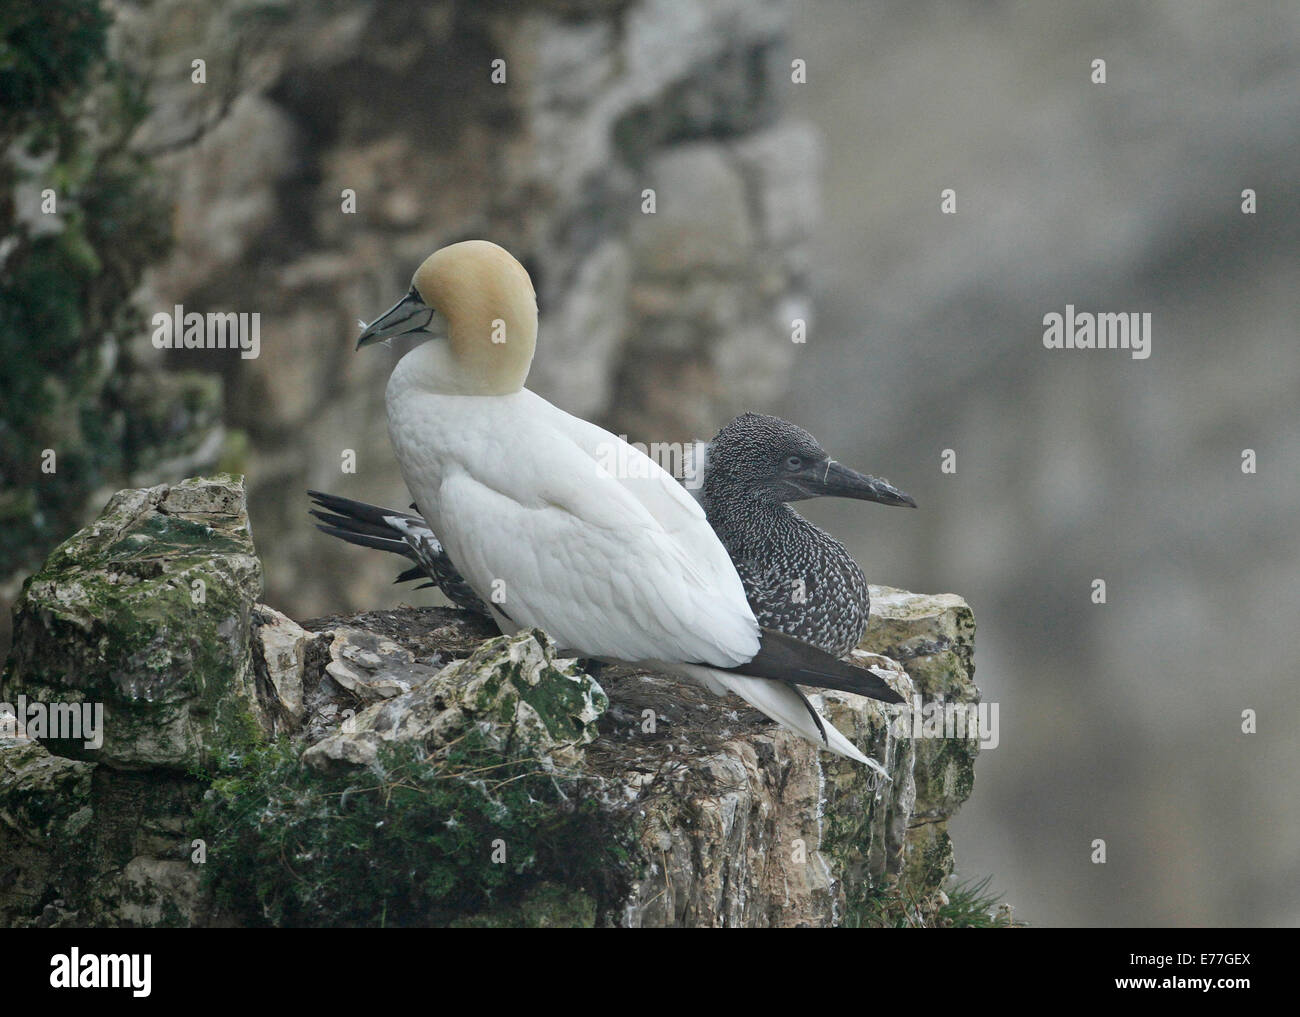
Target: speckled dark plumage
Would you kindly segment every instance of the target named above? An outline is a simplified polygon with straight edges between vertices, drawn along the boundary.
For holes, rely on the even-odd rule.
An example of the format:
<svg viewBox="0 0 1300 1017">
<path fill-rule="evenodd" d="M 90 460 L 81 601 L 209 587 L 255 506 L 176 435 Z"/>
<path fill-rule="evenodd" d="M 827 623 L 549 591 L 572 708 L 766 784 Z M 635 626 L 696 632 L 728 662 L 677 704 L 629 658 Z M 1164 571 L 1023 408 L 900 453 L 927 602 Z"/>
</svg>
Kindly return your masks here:
<svg viewBox="0 0 1300 1017">
<path fill-rule="evenodd" d="M 761 625 L 801 639 L 838 656 L 845 656 L 857 645 L 867 625 L 870 602 L 866 577 L 843 544 L 784 503 L 793 494 L 784 481 L 784 466 L 792 456 L 815 463 L 828 458 L 814 437 L 801 427 L 775 417 L 744 414 L 723 428 L 709 445 L 700 500 L 713 527 L 729 553 L 743 581 L 749 603 Z"/>
</svg>

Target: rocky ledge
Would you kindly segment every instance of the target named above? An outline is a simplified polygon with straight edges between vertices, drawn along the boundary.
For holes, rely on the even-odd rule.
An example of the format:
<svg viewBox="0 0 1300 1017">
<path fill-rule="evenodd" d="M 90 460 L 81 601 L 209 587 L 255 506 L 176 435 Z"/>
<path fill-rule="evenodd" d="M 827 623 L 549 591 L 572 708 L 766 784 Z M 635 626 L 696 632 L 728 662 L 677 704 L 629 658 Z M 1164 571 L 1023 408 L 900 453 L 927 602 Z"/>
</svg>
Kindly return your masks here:
<svg viewBox="0 0 1300 1017">
<path fill-rule="evenodd" d="M 972 791 L 976 737 L 919 737 L 904 709 L 834 692 L 819 697 L 834 723 L 888 769 L 888 783 L 781 730 L 752 709 L 668 676 L 562 658 L 540 629 L 503 638 L 463 611 L 414 608 L 297 622 L 260 603 L 261 569 L 253 547 L 241 480 L 221 476 L 117 493 L 97 521 L 61 545 L 27 583 L 16 607 L 14 647 L 0 686 L 0 925 L 406 925 L 797 926 L 944 924 L 953 854 L 945 824 Z M 974 705 L 972 612 L 962 599 L 873 587 L 873 618 L 858 657 L 915 702 Z"/>
</svg>

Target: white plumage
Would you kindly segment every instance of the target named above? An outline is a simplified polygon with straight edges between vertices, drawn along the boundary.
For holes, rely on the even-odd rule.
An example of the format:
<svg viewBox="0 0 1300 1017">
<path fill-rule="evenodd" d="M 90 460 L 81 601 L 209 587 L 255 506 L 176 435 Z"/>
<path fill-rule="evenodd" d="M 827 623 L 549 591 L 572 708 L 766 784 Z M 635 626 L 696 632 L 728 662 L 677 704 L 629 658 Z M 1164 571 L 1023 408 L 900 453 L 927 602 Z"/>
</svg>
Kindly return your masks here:
<svg viewBox="0 0 1300 1017">
<path fill-rule="evenodd" d="M 407 355 L 392 376 L 387 399 L 390 432 L 404 478 L 415 500 L 466 580 L 487 603 L 496 605 L 515 627 L 542 627 L 561 644 L 587 655 L 634 661 L 668 658 L 732 667 L 750 659 L 759 650 L 759 629 L 733 565 L 697 503 L 664 471 L 644 455 L 645 479 L 614 476 L 600 465 L 600 443 L 618 444 L 619 438 L 565 413 L 527 390 L 496 397 L 441 396 L 404 383 L 407 362 L 433 348 L 421 345 Z"/>
</svg>

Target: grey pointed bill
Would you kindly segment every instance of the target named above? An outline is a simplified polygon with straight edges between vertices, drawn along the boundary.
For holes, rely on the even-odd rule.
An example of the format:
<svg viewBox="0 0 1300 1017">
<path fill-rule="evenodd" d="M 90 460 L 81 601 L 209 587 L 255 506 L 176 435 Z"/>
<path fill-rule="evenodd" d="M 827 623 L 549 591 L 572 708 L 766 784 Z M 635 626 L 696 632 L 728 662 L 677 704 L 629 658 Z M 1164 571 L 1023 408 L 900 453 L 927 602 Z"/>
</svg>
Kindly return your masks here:
<svg viewBox="0 0 1300 1017">
<path fill-rule="evenodd" d="M 406 334 L 427 330 L 435 311 L 422 301 L 414 287 L 408 293 L 383 314 L 365 327 L 357 342 L 356 349 Z"/>
<path fill-rule="evenodd" d="M 916 507 L 916 502 L 912 497 L 891 485 L 888 481 L 859 473 L 833 460 L 824 460 L 808 467 L 799 477 L 799 486 L 806 492 L 805 497 L 840 497 L 871 501 L 886 505 Z"/>
</svg>

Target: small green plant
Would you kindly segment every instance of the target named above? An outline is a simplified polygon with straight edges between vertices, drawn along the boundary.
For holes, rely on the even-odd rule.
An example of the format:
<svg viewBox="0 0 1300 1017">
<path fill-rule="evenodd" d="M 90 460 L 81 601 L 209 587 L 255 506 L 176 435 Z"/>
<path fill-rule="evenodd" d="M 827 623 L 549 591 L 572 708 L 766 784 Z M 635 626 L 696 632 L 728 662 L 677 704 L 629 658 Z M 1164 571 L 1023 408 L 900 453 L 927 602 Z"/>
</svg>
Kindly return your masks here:
<svg viewBox="0 0 1300 1017">
<path fill-rule="evenodd" d="M 533 761 L 503 759 L 473 730 L 432 757 L 416 745 L 390 745 L 380 752 L 380 769 L 322 775 L 302 765 L 297 746 L 285 741 L 251 751 L 219 771 L 197 815 L 209 848 L 205 879 L 219 915 L 249 926 L 387 926 L 489 924 L 491 914 L 506 916 L 530 896 L 556 885 L 601 899 L 614 890 L 610 883 L 628 855 L 575 779 L 541 772 Z"/>
<path fill-rule="evenodd" d="M 945 891 L 919 897 L 894 884 L 874 888 L 852 905 L 844 927 L 885 928 L 994 928 L 1021 927 L 1026 923 L 1014 921 L 1010 907 L 1002 903 L 1001 895 L 988 890 L 992 875 L 983 878 L 954 883 Z"/>
<path fill-rule="evenodd" d="M 956 884 L 947 891 L 948 903 L 941 905 L 938 911 L 938 924 L 942 927 L 965 928 L 990 928 L 1023 927 L 1026 923 L 1014 920 L 1010 906 L 1003 903 L 1001 895 L 988 889 L 992 879 L 990 875 L 977 880 L 973 879 Z"/>
</svg>

